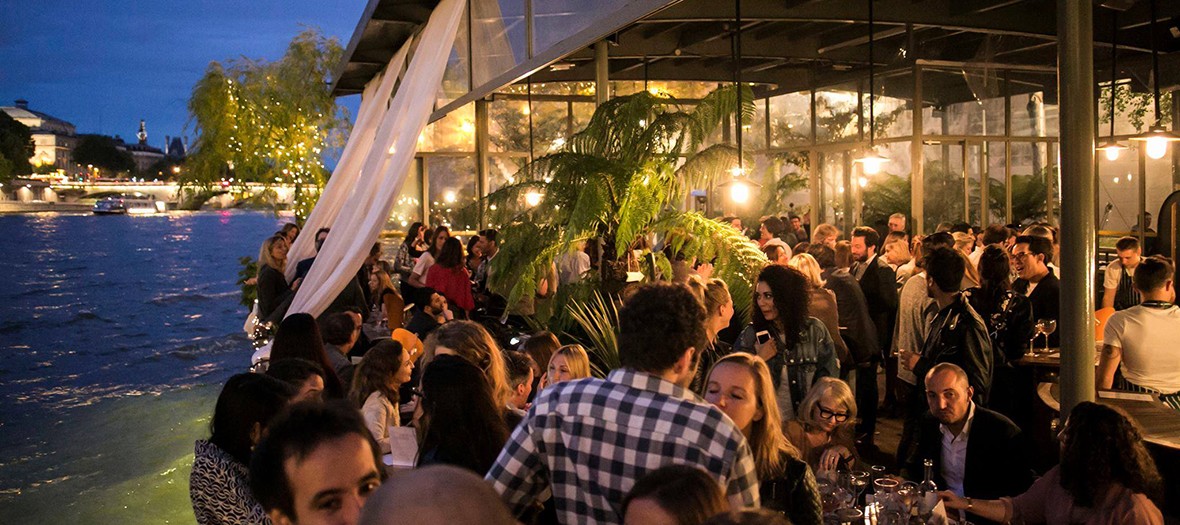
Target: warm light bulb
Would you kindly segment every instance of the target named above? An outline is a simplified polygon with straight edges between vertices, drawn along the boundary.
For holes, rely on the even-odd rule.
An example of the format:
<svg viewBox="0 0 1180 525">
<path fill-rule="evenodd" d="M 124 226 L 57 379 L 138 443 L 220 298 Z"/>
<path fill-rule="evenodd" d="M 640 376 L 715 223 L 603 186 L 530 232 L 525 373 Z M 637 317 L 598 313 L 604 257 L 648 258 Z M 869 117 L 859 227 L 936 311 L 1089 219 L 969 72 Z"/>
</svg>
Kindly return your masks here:
<svg viewBox="0 0 1180 525">
<path fill-rule="evenodd" d="M 860 187 L 863 188 L 867 187 L 868 179 L 864 177 L 860 177 L 858 182 Z"/>
<path fill-rule="evenodd" d="M 448 203 L 455 203 L 457 196 L 454 191 L 448 191 L 444 193 L 444 200 Z"/>
<path fill-rule="evenodd" d="M 535 191 L 530 191 L 525 194 L 525 200 L 527 204 L 531 207 L 535 207 L 540 203 L 543 195 Z"/>
<path fill-rule="evenodd" d="M 871 157 L 862 160 L 863 164 L 863 170 L 865 174 L 873 175 L 879 173 L 883 164 L 888 160 L 877 157 Z"/>
<path fill-rule="evenodd" d="M 1119 157 L 1121 152 L 1121 148 L 1115 148 L 1112 147 L 1104 149 L 1105 156 L 1108 161 L 1116 161 Z"/>
<path fill-rule="evenodd" d="M 1160 137 L 1150 137 L 1146 142 L 1146 155 L 1152 159 L 1162 159 L 1167 153 L 1168 140 Z"/>
<path fill-rule="evenodd" d="M 743 182 L 737 181 L 732 183 L 730 190 L 730 197 L 735 203 L 742 204 L 748 201 L 750 196 L 750 189 L 748 185 Z"/>
</svg>

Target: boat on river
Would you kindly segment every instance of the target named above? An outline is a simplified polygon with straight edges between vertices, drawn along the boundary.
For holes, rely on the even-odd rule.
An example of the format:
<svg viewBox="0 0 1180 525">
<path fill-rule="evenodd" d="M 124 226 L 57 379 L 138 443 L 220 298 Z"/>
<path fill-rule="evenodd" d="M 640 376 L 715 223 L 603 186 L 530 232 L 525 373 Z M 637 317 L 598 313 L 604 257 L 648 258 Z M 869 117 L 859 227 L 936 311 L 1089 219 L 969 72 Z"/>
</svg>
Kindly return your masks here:
<svg viewBox="0 0 1180 525">
<path fill-rule="evenodd" d="M 166 203 L 157 199 L 151 195 L 140 193 L 114 195 L 100 199 L 92 207 L 92 212 L 97 215 L 105 215 L 126 214 L 137 215 L 161 213 L 166 212 Z"/>
</svg>

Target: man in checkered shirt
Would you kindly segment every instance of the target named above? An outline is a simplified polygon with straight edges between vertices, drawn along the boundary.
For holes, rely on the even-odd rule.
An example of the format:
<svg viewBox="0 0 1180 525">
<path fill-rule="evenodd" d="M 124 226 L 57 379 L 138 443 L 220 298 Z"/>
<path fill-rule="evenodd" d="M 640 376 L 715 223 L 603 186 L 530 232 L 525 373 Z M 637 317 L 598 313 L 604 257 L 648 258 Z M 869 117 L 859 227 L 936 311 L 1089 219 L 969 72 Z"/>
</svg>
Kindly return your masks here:
<svg viewBox="0 0 1180 525">
<path fill-rule="evenodd" d="M 592 378 L 560 383 L 542 392 L 521 424 L 516 429 L 486 476 L 517 516 L 551 493 L 559 521 L 572 524 L 621 523 L 623 497 L 643 474 L 669 464 L 696 465 L 717 478 L 735 509 L 759 506 L 758 485 L 753 458 L 743 435 L 722 412 L 687 390 L 698 364 L 698 349 L 705 348 L 704 309 L 685 286 L 663 283 L 642 286 L 620 311 L 619 361 L 623 367 L 612 371 L 605 380 Z"/>
</svg>

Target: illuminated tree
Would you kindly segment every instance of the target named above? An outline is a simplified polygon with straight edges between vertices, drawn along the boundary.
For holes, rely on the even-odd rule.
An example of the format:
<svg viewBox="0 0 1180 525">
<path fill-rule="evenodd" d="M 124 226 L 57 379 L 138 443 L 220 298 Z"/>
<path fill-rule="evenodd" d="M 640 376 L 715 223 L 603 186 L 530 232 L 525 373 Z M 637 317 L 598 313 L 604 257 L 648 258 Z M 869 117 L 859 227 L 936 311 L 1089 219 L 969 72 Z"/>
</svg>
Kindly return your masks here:
<svg viewBox="0 0 1180 525">
<path fill-rule="evenodd" d="M 182 186 L 192 186 L 206 191 L 225 181 L 231 183 L 257 182 L 295 184 L 295 215 L 301 222 L 309 214 L 329 173 L 324 164 L 325 156 L 342 147 L 348 124 L 347 111 L 337 106 L 326 81 L 331 69 L 340 61 L 342 50 L 336 38 L 324 38 L 317 30 L 307 29 L 295 37 L 280 60 L 272 62 L 242 58 L 210 63 L 203 78 L 194 87 L 188 106 L 198 137 L 181 178 Z"/>
</svg>

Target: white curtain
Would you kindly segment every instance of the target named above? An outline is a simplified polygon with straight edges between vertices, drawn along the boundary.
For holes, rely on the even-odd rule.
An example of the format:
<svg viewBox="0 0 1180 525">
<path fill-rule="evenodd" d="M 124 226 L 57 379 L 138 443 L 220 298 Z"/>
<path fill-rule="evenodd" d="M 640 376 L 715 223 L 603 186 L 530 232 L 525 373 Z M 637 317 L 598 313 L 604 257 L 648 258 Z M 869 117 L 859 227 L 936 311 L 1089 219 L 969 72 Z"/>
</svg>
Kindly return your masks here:
<svg viewBox="0 0 1180 525">
<path fill-rule="evenodd" d="M 322 227 L 331 226 L 351 194 L 355 191 L 360 173 L 360 165 L 372 149 L 377 128 L 389 104 L 390 97 L 399 77 L 413 39 L 409 39 L 391 59 L 386 68 L 367 84 L 362 94 L 362 99 L 352 131 L 339 160 L 318 201 L 305 223 L 303 230 L 289 250 L 285 272 L 288 282 L 294 277 L 297 262 L 315 255 L 314 240 L 315 232 Z"/>
<path fill-rule="evenodd" d="M 409 66 L 388 109 L 381 118 L 373 142 L 346 199 L 338 204 L 338 212 L 330 227 L 332 231 L 288 310 L 288 314 L 303 312 L 318 316 L 352 280 L 384 226 L 416 152 L 416 140 L 425 127 L 435 104 L 436 97 L 465 7 L 465 0 L 442 0 L 435 9 L 421 34 Z M 332 200 L 339 197 L 325 195 L 330 199 L 329 206 L 337 206 Z M 324 205 L 323 197 L 317 207 Z"/>
</svg>

